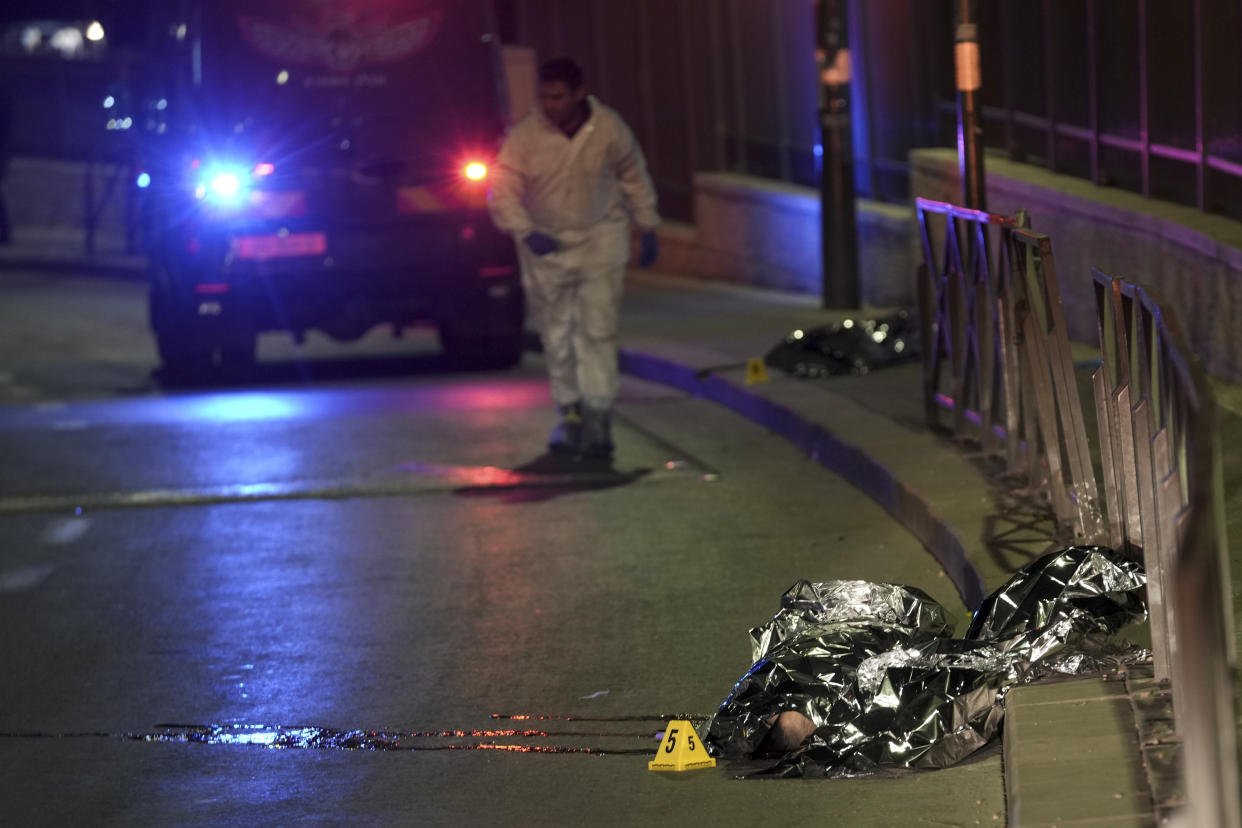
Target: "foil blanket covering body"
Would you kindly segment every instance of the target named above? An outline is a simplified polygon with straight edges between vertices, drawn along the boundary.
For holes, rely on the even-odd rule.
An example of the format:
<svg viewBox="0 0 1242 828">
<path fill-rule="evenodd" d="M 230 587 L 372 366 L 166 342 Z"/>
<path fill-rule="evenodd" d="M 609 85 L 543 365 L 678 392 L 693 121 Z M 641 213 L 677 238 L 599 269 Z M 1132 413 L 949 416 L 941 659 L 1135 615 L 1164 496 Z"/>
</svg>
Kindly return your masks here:
<svg viewBox="0 0 1242 828">
<path fill-rule="evenodd" d="M 704 740 L 711 754 L 726 758 L 754 758 L 779 713 L 795 710 L 810 719 L 816 730 L 797 748 L 766 773 L 789 776 L 850 776 L 892 767 L 941 768 L 955 764 L 989 742 L 1000 729 L 1005 694 L 1012 686 L 1054 673 L 1082 675 L 1150 655 L 1134 648 L 1120 650 L 1106 638 L 1124 625 L 1147 617 L 1140 593 L 1147 582 L 1141 566 L 1101 546 L 1073 546 L 1044 556 L 1022 569 L 981 603 L 963 639 L 952 638 L 953 625 L 943 607 L 922 591 L 908 586 L 857 581 L 798 582 L 781 597 L 781 608 L 769 623 L 750 631 L 754 664 L 734 687 L 709 724 Z"/>
<path fill-rule="evenodd" d="M 883 317 L 868 319 L 849 319 L 809 329 L 793 331 L 765 354 L 765 364 L 799 378 L 811 378 L 838 375 L 858 375 L 918 357 L 920 351 L 918 326 L 907 311 L 901 310 Z"/>
</svg>

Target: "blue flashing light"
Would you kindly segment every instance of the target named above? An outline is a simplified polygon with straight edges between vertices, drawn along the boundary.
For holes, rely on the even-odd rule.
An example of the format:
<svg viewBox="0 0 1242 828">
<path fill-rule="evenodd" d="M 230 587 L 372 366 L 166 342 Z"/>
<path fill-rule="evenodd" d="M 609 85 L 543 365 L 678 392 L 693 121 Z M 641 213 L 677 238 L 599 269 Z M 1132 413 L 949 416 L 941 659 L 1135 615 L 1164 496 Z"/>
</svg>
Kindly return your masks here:
<svg viewBox="0 0 1242 828">
<path fill-rule="evenodd" d="M 151 176 L 146 172 L 142 172 L 137 176 L 135 184 L 139 188 L 146 188 L 150 186 L 151 182 Z"/>
<path fill-rule="evenodd" d="M 235 174 L 227 172 L 220 172 L 211 179 L 210 186 L 211 191 L 216 195 L 224 199 L 231 199 L 237 195 L 240 185 L 239 179 Z"/>
<path fill-rule="evenodd" d="M 813 153 L 815 157 L 819 158 L 823 156 L 823 145 L 818 143 L 813 146 Z"/>
<path fill-rule="evenodd" d="M 250 179 L 249 168 L 241 165 L 213 165 L 204 169 L 195 189 L 195 196 L 200 199 L 204 199 L 219 206 L 232 206 L 242 201 L 248 191 Z"/>
</svg>

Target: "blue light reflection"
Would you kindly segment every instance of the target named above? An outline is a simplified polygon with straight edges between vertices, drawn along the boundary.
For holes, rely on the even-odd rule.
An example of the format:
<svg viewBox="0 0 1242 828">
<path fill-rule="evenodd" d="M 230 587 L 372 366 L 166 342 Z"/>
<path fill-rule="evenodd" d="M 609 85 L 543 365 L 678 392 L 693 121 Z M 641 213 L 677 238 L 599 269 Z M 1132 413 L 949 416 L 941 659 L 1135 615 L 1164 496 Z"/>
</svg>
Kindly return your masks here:
<svg viewBox="0 0 1242 828">
<path fill-rule="evenodd" d="M 188 401 L 188 406 L 195 418 L 215 422 L 229 422 L 280 419 L 290 417 L 299 413 L 299 403 L 288 395 L 275 395 L 256 392 L 228 394 L 216 394 Z"/>
<path fill-rule="evenodd" d="M 195 189 L 196 198 L 206 200 L 219 206 L 229 206 L 239 204 L 250 190 L 250 176 L 246 167 L 236 164 L 212 164 L 204 169 Z"/>
</svg>

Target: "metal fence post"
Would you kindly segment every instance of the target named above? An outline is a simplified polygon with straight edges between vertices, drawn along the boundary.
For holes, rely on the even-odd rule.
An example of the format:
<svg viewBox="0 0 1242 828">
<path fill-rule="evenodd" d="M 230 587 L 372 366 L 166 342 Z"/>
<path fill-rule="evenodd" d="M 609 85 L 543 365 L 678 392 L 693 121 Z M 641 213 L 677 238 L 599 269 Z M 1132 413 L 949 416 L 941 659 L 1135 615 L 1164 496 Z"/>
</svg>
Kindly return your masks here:
<svg viewBox="0 0 1242 828">
<path fill-rule="evenodd" d="M 851 131 L 850 101 L 851 61 L 848 39 L 848 0 L 816 0 L 816 55 L 819 74 L 819 117 L 822 150 L 821 191 L 821 222 L 823 269 L 823 307 L 828 308 L 855 308 L 860 306 L 855 205 L 854 164 Z"/>
</svg>

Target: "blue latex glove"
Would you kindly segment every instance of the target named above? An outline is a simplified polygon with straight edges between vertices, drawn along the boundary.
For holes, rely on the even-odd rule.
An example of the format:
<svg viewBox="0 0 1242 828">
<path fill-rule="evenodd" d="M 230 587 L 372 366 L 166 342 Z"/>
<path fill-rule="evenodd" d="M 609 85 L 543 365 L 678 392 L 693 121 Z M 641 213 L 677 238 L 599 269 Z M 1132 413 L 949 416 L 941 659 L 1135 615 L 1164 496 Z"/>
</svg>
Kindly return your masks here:
<svg viewBox="0 0 1242 828">
<path fill-rule="evenodd" d="M 643 268 L 648 268 L 652 266 L 658 258 L 659 252 L 659 248 L 658 237 L 654 231 L 647 231 L 642 234 L 640 242 L 641 243 L 638 261 L 639 266 Z"/>
<path fill-rule="evenodd" d="M 542 256 L 554 252 L 558 250 L 558 245 L 555 239 L 548 235 L 538 232 L 533 232 L 525 237 L 524 242 L 531 251 L 538 256 Z"/>
</svg>

